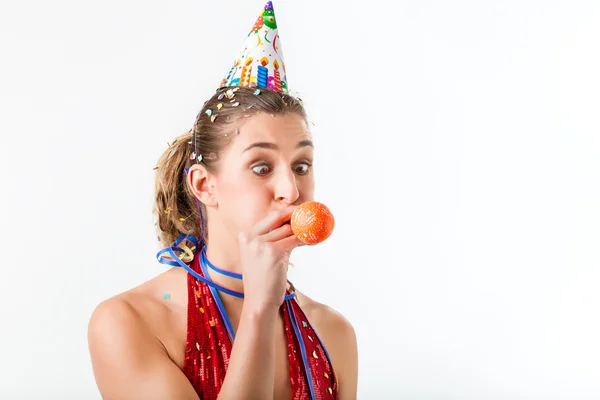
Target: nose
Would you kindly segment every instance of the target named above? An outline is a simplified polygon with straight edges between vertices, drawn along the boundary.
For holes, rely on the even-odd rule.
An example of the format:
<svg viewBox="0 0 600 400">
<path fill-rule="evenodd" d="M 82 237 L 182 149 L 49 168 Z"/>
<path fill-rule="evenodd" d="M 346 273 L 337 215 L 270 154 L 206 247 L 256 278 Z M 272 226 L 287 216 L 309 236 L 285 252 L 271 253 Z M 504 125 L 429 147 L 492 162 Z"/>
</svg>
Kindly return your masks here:
<svg viewBox="0 0 600 400">
<path fill-rule="evenodd" d="M 292 204 L 298 200 L 299 196 L 299 192 L 296 181 L 296 177 L 294 173 L 289 168 L 284 171 L 280 171 L 276 179 L 275 186 L 275 200 L 282 203 Z"/>
</svg>

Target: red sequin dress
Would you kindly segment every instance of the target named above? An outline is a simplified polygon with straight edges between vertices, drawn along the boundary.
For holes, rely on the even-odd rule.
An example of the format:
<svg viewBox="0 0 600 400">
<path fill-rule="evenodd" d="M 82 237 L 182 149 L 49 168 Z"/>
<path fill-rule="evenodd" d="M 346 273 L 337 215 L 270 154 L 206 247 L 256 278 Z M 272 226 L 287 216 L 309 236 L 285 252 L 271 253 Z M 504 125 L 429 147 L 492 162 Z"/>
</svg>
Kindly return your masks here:
<svg viewBox="0 0 600 400">
<path fill-rule="evenodd" d="M 227 332 L 225 324 L 209 286 L 188 273 L 188 302 L 186 347 L 183 371 L 195 389 L 201 400 L 216 400 L 225 377 L 232 349 L 232 342 Z M 295 299 L 284 302 L 279 311 L 283 313 L 287 340 L 290 380 L 293 400 L 312 399 L 318 400 L 337 398 L 338 384 L 327 351 Z M 196 255 L 189 267 L 205 278 Z"/>
</svg>

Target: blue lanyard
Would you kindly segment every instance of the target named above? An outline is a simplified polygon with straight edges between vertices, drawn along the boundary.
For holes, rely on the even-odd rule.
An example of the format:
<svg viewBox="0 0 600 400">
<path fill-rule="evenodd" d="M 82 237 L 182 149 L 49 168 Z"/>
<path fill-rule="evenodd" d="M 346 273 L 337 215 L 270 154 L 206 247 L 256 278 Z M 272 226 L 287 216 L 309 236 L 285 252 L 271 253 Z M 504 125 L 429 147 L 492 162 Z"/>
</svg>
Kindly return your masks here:
<svg viewBox="0 0 600 400">
<path fill-rule="evenodd" d="M 202 248 L 199 255 L 196 253 L 199 246 L 198 240 L 192 235 L 181 235 L 173 244 L 157 253 L 157 257 L 158 261 L 164 264 L 183 267 L 189 273 L 196 278 L 209 286 L 225 325 L 229 337 L 232 342 L 235 340 L 235 334 L 230 320 L 223 305 L 217 290 L 239 298 L 244 298 L 244 294 L 239 292 L 228 289 L 213 282 L 209 277 L 207 267 L 212 269 L 217 272 L 236 279 L 242 279 L 242 275 L 221 269 L 213 265 L 206 257 L 206 244 L 202 240 Z M 310 391 L 310 399 L 313 400 L 317 399 L 312 382 L 312 376 L 307 358 L 307 352 L 291 301 L 296 296 L 295 292 L 285 296 L 284 302 L 290 316 L 290 320 L 299 342 L 301 354 Z M 184 239 L 193 243 L 196 251 L 193 256 L 199 256 L 199 264 L 205 276 L 202 276 L 189 267 L 176 253 L 185 253 L 184 249 L 177 247 Z M 174 261 L 163 258 L 166 253 L 170 255 Z"/>
<path fill-rule="evenodd" d="M 224 287 L 213 282 L 206 273 L 206 278 L 200 275 L 188 266 L 192 263 L 186 264 L 175 252 L 181 253 L 185 251 L 177 246 L 185 239 L 193 243 L 198 250 L 198 241 L 193 235 L 181 235 L 173 244 L 157 253 L 157 257 L 158 261 L 164 264 L 183 267 L 188 272 L 197 279 L 210 286 L 218 290 L 238 298 L 244 298 L 244 294 Z M 205 252 L 206 246 L 203 240 L 200 258 L 200 263 L 205 262 L 212 270 L 237 279 L 242 279 L 242 275 L 218 268 L 209 262 L 206 258 Z M 293 293 L 285 296 L 285 300 L 289 300 L 295 297 L 296 293 Z M 168 253 L 175 261 L 164 259 L 164 253 Z"/>
</svg>

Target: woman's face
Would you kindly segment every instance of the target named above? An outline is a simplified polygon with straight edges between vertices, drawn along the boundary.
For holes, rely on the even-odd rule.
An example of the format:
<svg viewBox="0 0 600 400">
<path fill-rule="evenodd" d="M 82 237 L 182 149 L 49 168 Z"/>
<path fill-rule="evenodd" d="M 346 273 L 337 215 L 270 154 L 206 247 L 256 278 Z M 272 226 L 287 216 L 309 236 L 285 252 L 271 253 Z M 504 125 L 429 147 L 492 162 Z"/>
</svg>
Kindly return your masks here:
<svg viewBox="0 0 600 400">
<path fill-rule="evenodd" d="M 215 178 L 214 190 L 218 213 L 230 234 L 237 236 L 240 231 L 250 231 L 255 224 L 266 216 L 271 211 L 313 200 L 314 191 L 313 154 L 312 136 L 303 119 L 295 114 L 283 116 L 271 116 L 270 114 L 260 113 L 241 121 L 238 133 L 221 156 L 219 170 Z"/>
</svg>

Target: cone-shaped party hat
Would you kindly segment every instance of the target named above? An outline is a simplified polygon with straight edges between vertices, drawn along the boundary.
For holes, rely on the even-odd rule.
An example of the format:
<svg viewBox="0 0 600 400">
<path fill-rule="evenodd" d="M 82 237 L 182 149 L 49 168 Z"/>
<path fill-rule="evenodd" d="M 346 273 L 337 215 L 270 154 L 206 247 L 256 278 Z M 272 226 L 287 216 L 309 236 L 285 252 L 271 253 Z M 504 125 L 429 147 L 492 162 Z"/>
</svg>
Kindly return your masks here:
<svg viewBox="0 0 600 400">
<path fill-rule="evenodd" d="M 264 7 L 254 25 L 250 31 L 239 56 L 234 60 L 233 64 L 225 77 L 221 82 L 220 87 L 229 86 L 242 86 L 267 88 L 282 93 L 288 94 L 288 87 L 282 48 L 272 1 L 268 1 Z"/>
</svg>

